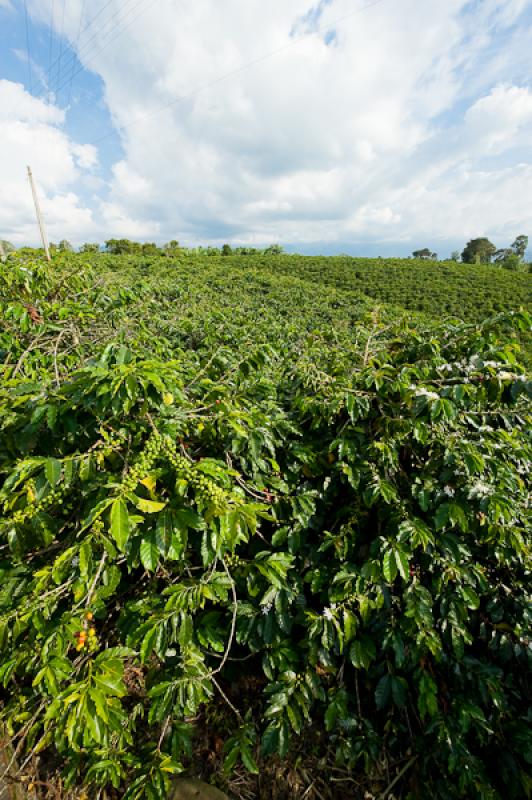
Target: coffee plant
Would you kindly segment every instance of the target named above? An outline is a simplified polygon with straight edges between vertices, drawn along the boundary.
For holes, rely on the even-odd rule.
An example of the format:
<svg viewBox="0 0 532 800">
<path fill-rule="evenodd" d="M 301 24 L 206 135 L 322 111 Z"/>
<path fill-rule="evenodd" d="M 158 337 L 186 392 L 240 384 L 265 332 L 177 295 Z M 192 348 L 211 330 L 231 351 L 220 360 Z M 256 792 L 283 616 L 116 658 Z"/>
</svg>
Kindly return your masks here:
<svg viewBox="0 0 532 800">
<path fill-rule="evenodd" d="M 325 771 L 338 769 L 364 791 L 404 798 L 524 798 L 532 795 L 530 471 L 532 467 L 530 380 L 522 363 L 530 316 L 509 306 L 491 318 L 436 322 L 390 305 L 379 307 L 353 284 L 352 264 L 323 259 L 324 278 L 291 267 L 294 257 L 250 259 L 152 259 L 88 254 L 59 256 L 51 266 L 13 254 L 0 270 L 0 718 L 14 746 L 12 781 L 24 781 L 26 764 L 37 762 L 41 779 L 60 771 L 67 785 L 132 800 L 165 798 L 175 774 L 204 772 L 196 756 L 199 732 L 207 727 L 218 740 L 226 777 L 238 769 L 254 775 L 273 759 L 291 761 L 306 747 Z"/>
</svg>

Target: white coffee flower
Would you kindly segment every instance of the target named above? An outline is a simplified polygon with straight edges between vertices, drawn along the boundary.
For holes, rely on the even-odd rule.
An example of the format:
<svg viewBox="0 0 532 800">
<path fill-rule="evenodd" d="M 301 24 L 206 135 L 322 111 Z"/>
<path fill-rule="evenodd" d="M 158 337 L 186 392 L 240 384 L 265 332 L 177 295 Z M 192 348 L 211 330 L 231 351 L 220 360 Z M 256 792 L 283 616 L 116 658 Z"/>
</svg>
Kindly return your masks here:
<svg viewBox="0 0 532 800">
<path fill-rule="evenodd" d="M 435 392 L 427 390 L 423 388 L 421 388 L 416 391 L 416 396 L 419 397 L 425 397 L 428 399 L 432 399 L 437 400 L 440 396 Z"/>
<path fill-rule="evenodd" d="M 489 496 L 493 493 L 493 487 L 489 484 L 482 480 L 478 480 L 471 486 L 468 495 L 468 499 L 478 499 L 483 498 Z"/>
</svg>

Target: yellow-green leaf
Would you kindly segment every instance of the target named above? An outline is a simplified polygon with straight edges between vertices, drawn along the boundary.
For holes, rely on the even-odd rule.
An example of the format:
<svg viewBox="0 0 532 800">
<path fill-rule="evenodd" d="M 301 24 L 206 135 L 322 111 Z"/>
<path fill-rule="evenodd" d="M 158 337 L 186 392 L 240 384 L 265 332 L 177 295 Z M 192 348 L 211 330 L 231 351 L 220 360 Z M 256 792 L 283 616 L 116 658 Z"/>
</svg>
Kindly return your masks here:
<svg viewBox="0 0 532 800">
<path fill-rule="evenodd" d="M 142 498 L 138 498 L 136 505 L 139 510 L 145 513 L 157 513 L 161 511 L 165 507 L 166 503 L 147 500 Z"/>
<path fill-rule="evenodd" d="M 111 509 L 111 534 L 121 552 L 124 552 L 125 548 L 130 532 L 129 518 L 126 504 L 123 499 L 119 497 L 113 503 Z"/>
</svg>

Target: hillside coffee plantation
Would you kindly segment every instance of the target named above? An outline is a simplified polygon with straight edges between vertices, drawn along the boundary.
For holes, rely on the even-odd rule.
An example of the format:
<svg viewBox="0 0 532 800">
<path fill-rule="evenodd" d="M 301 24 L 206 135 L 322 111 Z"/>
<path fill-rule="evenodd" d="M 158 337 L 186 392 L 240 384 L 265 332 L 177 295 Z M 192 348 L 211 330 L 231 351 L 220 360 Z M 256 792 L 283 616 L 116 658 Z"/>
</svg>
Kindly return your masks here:
<svg viewBox="0 0 532 800">
<path fill-rule="evenodd" d="M 532 796 L 530 471 L 532 464 L 529 363 L 532 276 L 481 265 L 263 255 L 248 257 L 57 255 L 51 265 L 35 256 L 14 253 L 0 269 L 0 719 L 9 754 L 2 767 L 6 784 L 27 798 L 171 799 L 180 774 L 211 782 L 233 799 L 523 800 Z"/>
</svg>

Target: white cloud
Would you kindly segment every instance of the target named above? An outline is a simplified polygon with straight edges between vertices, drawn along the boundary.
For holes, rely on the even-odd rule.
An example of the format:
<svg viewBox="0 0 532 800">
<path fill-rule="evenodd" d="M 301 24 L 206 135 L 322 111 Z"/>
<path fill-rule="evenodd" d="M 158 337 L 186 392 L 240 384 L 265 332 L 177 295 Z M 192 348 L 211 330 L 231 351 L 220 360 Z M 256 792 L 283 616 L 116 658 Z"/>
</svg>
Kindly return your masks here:
<svg viewBox="0 0 532 800">
<path fill-rule="evenodd" d="M 532 0 L 467 0 L 382 2 L 370 8 L 360 0 L 360 11 L 337 23 L 354 10 L 353 0 L 272 0 L 266 5 L 260 0 L 196 0 L 192 3 L 160 0 L 156 6 L 118 0 L 93 0 L 90 11 L 94 23 L 80 38 L 80 60 L 103 79 L 105 100 L 122 139 L 124 154 L 112 169 L 107 194 L 94 201 L 90 224 L 104 235 L 222 241 L 346 242 L 460 237 L 475 230 L 509 232 L 525 222 L 524 202 L 529 196 L 531 146 L 524 135 L 532 120 L 532 95 L 527 85 L 530 23 L 509 29 L 532 4 Z M 75 188 L 66 176 L 95 169 L 96 151 L 76 146 L 60 133 L 61 111 L 44 106 L 53 117 L 42 121 L 50 147 L 62 148 L 63 187 Z M 82 0 L 70 0 L 63 25 L 72 42 L 77 38 Z M 31 13 L 45 23 L 49 17 L 49 0 L 30 0 Z M 18 119 L 37 112 L 26 96 Z M 317 30 L 314 35 L 297 39 L 302 30 Z M 515 167 L 517 147 L 525 167 Z M 76 240 L 87 238 L 87 230 L 80 230 Z M 511 182 L 521 190 L 511 193 Z"/>
<path fill-rule="evenodd" d="M 526 8 L 529 7 L 529 0 L 482 0 L 482 13 L 491 23 L 494 27 L 505 27 L 514 24 Z"/>
<path fill-rule="evenodd" d="M 526 87 L 508 86 L 497 86 L 486 96 L 480 98 L 468 109 L 465 119 L 465 124 L 471 146 L 482 149 L 486 153 L 495 152 L 500 153 L 529 139 L 532 122 L 532 91 Z"/>
<path fill-rule="evenodd" d="M 30 96 L 20 84 L 0 80 L 0 151 L 2 155 L 2 192 L 0 202 L 0 229 L 2 236 L 16 244 L 37 243 L 38 235 L 30 189 L 25 166 L 30 165 L 37 183 L 42 207 L 51 239 L 78 238 L 81 232 L 89 231 L 94 228 L 92 211 L 85 207 L 73 191 L 84 170 L 95 165 L 96 153 L 93 147 L 76 144 L 63 132 L 61 125 L 64 119 L 64 112 Z"/>
</svg>

